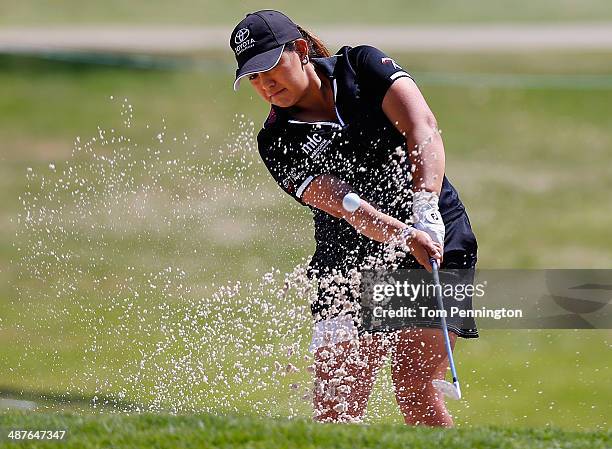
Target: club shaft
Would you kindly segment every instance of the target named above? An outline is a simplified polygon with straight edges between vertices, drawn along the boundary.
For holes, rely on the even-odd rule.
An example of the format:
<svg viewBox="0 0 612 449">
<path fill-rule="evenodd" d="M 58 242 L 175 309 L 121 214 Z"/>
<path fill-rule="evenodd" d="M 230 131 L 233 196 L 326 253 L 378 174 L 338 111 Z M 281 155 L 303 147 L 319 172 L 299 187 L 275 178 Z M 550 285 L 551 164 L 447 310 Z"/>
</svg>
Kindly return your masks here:
<svg viewBox="0 0 612 449">
<path fill-rule="evenodd" d="M 440 311 L 442 328 L 444 336 L 446 349 L 453 378 L 453 383 L 458 383 L 458 378 L 454 362 L 446 320 L 443 311 L 445 310 L 442 298 L 440 285 L 438 265 L 437 260 L 431 259 L 431 263 L 434 281 L 436 286 L 435 290 L 438 307 Z"/>
</svg>

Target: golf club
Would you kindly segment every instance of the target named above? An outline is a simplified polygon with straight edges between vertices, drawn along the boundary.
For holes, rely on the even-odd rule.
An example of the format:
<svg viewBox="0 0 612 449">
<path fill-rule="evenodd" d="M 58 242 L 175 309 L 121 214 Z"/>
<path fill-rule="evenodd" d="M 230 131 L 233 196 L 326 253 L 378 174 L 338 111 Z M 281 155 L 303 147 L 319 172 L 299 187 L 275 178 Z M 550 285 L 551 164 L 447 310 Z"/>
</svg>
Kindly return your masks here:
<svg viewBox="0 0 612 449">
<path fill-rule="evenodd" d="M 441 313 L 441 321 L 445 342 L 446 349 L 453 379 L 453 383 L 440 379 L 434 379 L 432 382 L 433 386 L 439 391 L 451 399 L 458 400 L 461 398 L 461 392 L 452 352 L 445 316 Z M 435 259 L 430 259 L 434 281 L 438 308 L 441 311 L 445 310 L 442 298 L 439 277 L 438 264 Z"/>
</svg>

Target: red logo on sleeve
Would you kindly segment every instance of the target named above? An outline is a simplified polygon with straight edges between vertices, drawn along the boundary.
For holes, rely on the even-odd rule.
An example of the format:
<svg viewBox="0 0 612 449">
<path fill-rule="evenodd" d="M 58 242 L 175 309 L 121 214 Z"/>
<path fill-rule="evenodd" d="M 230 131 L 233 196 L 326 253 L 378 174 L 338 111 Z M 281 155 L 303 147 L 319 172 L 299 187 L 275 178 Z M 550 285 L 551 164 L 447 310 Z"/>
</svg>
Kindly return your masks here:
<svg viewBox="0 0 612 449">
<path fill-rule="evenodd" d="M 382 57 L 384 58 L 381 58 L 381 63 L 384 64 L 391 64 L 397 69 L 402 69 L 394 60 L 394 59 L 386 57 Z"/>
</svg>

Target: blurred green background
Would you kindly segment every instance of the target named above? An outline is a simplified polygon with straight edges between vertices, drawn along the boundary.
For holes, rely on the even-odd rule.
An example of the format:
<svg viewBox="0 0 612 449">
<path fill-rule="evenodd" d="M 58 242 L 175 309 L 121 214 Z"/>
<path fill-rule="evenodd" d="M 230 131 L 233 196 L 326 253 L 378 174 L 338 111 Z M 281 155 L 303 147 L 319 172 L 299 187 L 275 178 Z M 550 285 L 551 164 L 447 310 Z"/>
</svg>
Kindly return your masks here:
<svg viewBox="0 0 612 449">
<path fill-rule="evenodd" d="M 407 2 L 400 0 L 387 0 L 376 2 L 356 2 L 348 0 L 329 2 L 319 0 L 300 2 L 248 0 L 219 2 L 212 0 L 178 0 L 171 3 L 156 0 L 147 2 L 141 0 L 129 2 L 113 0 L 102 3 L 67 0 L 53 2 L 1 0 L 0 5 L 0 23 L 8 25 L 19 24 L 34 24 L 41 25 L 70 23 L 80 25 L 94 23 L 182 24 L 207 25 L 232 24 L 242 15 L 255 10 L 267 8 L 280 10 L 305 23 L 347 23 L 379 24 L 475 22 L 506 22 L 563 21 L 598 20 L 612 20 L 612 6 L 605 0 L 541 0 L 537 1 L 517 0 L 511 4 L 501 1 L 466 0 L 461 2 L 454 2 L 450 0 L 437 0 L 429 2 Z"/>
<path fill-rule="evenodd" d="M 139 407 L 156 410 L 231 412 L 308 416 L 310 404 L 302 396 L 309 388 L 307 345 L 310 329 L 305 297 L 294 293 L 276 300 L 284 276 L 313 252 L 310 213 L 280 192 L 258 159 L 253 138 L 268 111 L 246 84 L 237 94 L 231 91 L 233 60 L 230 53 L 220 51 L 153 60 L 151 69 L 137 69 L 131 55 L 117 55 L 116 64 L 98 65 L 101 56 L 65 55 L 0 55 L 0 286 L 0 396 L 33 400 L 46 410 L 75 409 L 86 413 L 109 397 L 110 409 Z M 447 172 L 466 205 L 479 242 L 479 263 L 481 268 L 609 268 L 612 260 L 612 217 L 609 212 L 612 84 L 611 52 L 533 52 L 521 53 L 393 53 L 393 57 L 414 75 L 442 128 L 447 155 Z M 543 331 L 481 331 L 481 339 L 458 341 L 457 359 L 466 401 L 449 405 L 460 425 L 507 424 L 534 426 L 554 425 L 573 429 L 608 428 L 612 401 L 610 378 L 611 330 Z M 403 2 L 379 2 L 355 7 L 347 2 L 295 4 L 266 3 L 289 12 L 298 23 L 372 23 L 419 23 L 612 19 L 609 2 L 522 2 L 511 7 L 476 0 L 466 3 L 438 2 L 405 7 Z M 261 2 L 85 3 L 1 2 L 0 21 L 3 25 L 90 24 L 94 23 L 229 24 Z M 370 408 L 372 421 L 400 421 L 386 375 L 380 377 Z M 290 375 L 272 375 L 274 363 L 294 363 L 301 371 Z M 222 284 L 233 285 L 242 282 L 237 294 L 214 295 Z M 274 267 L 279 271 L 270 288 L 261 286 L 261 278 Z"/>
</svg>

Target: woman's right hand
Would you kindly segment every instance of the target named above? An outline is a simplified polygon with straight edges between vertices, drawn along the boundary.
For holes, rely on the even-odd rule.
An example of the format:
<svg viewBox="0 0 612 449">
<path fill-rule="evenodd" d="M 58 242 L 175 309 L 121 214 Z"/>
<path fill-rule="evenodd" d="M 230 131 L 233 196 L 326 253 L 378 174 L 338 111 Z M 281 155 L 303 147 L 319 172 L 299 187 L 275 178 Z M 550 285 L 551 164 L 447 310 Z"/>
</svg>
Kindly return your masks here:
<svg viewBox="0 0 612 449">
<path fill-rule="evenodd" d="M 432 268 L 430 262 L 430 258 L 437 259 L 439 267 L 442 260 L 443 254 L 443 250 L 441 245 L 433 241 L 427 233 L 413 228 L 411 233 L 406 239 L 406 243 L 411 254 L 428 272 L 432 272 Z"/>
</svg>

